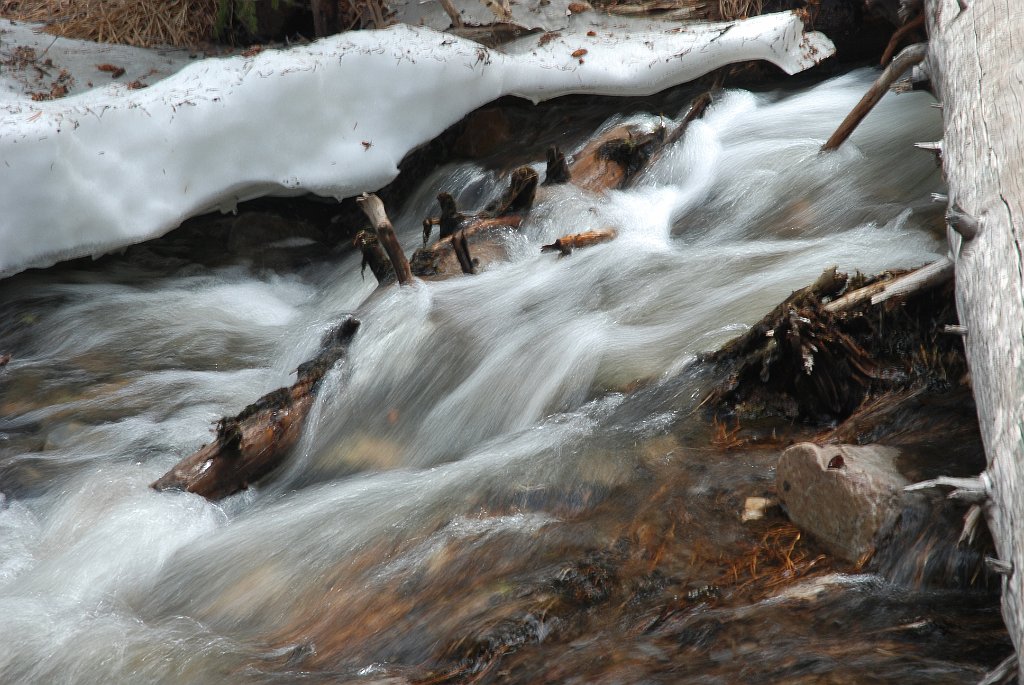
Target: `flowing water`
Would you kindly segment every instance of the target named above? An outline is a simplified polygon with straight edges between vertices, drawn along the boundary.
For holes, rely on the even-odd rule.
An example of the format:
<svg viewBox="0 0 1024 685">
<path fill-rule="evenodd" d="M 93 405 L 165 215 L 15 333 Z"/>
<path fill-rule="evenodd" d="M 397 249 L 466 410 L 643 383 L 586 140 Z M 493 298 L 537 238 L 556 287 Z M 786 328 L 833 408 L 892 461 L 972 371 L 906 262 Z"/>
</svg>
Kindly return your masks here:
<svg viewBox="0 0 1024 685">
<path fill-rule="evenodd" d="M 716 450 L 698 410 L 709 380 L 695 357 L 733 337 L 828 265 L 867 272 L 924 264 L 944 252 L 939 208 L 928 196 L 943 189 L 934 159 L 910 144 L 940 136 L 940 117 L 924 94 L 889 95 L 839 153 L 821 156 L 817 148 L 869 84 L 873 74 L 857 72 L 797 92 L 728 91 L 631 189 L 593 197 L 567 186 L 551 188 L 518 233 L 506 236 L 513 258 L 478 275 L 380 290 L 360 275 L 358 257 L 300 238 L 214 256 L 198 241 L 169 237 L 93 265 L 73 264 L 0 282 L 0 350 L 13 356 L 0 379 L 0 681 L 50 683 L 398 682 L 427 677 L 536 682 L 973 682 L 1008 650 L 992 595 L 896 583 L 874 575 L 848 575 L 780 523 L 740 523 L 743 497 L 771 492 L 773 452 Z M 327 377 L 302 440 L 287 465 L 265 482 L 215 505 L 191 494 L 151 491 L 148 484 L 209 439 L 211 423 L 291 380 L 330 324 L 352 311 L 363 323 L 346 359 Z M 468 162 L 443 168 L 424 180 L 393 219 L 408 252 L 415 248 L 438 190 L 451 190 L 470 209 L 496 193 L 492 170 Z M 772 593 L 737 559 L 771 535 L 803 560 L 806 579 Z M 557 258 L 538 249 L 561 234 L 617 226 L 617 240 Z"/>
</svg>

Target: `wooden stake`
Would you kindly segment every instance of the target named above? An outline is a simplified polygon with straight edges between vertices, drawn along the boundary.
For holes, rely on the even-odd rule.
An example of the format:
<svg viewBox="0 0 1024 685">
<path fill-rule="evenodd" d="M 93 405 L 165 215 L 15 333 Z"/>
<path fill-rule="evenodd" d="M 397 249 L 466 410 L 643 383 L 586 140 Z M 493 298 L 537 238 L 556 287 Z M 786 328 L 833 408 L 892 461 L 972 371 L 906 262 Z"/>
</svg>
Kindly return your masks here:
<svg viewBox="0 0 1024 685">
<path fill-rule="evenodd" d="M 359 231 L 353 239 L 353 245 L 359 248 L 363 256 L 361 268 L 364 269 L 369 266 L 379 285 L 386 285 L 394 282 L 396 278 L 391 263 L 376 237 L 368 231 Z"/>
<path fill-rule="evenodd" d="M 883 72 L 860 101 L 848 115 L 828 140 L 821 148 L 823 152 L 837 149 L 850 135 L 885 94 L 894 81 L 913 66 L 923 61 L 927 53 L 927 44 L 919 43 L 904 49 Z"/>
<path fill-rule="evenodd" d="M 387 215 L 382 201 L 374 194 L 365 193 L 356 200 L 370 221 L 377 235 L 379 241 L 386 251 L 394 269 L 399 283 L 403 285 L 412 281 L 412 275 L 408 261 L 403 252 L 395 234 L 393 227 Z"/>
</svg>

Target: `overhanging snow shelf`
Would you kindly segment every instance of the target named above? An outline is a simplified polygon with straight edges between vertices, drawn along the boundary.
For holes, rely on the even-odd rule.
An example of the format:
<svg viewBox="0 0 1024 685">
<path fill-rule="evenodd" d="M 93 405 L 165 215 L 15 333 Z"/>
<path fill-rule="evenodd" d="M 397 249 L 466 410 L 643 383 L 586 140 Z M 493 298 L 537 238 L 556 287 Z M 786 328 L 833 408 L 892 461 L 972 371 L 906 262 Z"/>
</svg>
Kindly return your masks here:
<svg viewBox="0 0 1024 685">
<path fill-rule="evenodd" d="M 766 60 L 793 74 L 833 54 L 831 41 L 819 33 L 804 33 L 800 19 L 788 12 L 730 23 L 688 26 L 610 35 L 565 34 L 540 46 L 535 35 L 510 44 L 502 54 L 448 34 L 401 25 L 380 31 L 350 32 L 291 49 L 194 63 L 150 88 L 135 91 L 118 84 L 55 101 L 5 100 L 0 106 L 0 205 L 5 209 L 0 227 L 0 276 L 78 256 L 95 255 L 164 234 L 189 217 L 263 195 L 291 195 L 310 192 L 339 199 L 385 185 L 395 177 L 402 157 L 481 105 L 510 93 L 536 101 L 571 93 L 646 95 L 691 80 L 733 61 Z"/>
</svg>

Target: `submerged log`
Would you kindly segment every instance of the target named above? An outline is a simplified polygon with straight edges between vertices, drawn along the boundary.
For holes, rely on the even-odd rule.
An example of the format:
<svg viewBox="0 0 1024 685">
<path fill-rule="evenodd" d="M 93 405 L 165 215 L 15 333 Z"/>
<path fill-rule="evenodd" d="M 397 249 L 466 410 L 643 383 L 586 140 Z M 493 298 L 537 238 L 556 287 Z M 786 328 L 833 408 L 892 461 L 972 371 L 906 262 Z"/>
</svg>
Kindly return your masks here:
<svg viewBox="0 0 1024 685">
<path fill-rule="evenodd" d="M 1020 46 L 1024 44 L 1024 15 L 1016 2 L 972 0 L 962 5 L 955 0 L 927 0 L 925 4 L 930 41 L 927 66 L 942 107 L 944 126 L 942 161 L 952 205 L 978 229 L 969 241 L 956 234 L 949 235 L 955 262 L 957 304 L 961 322 L 970 333 L 963 338 L 992 486 L 990 505 L 984 508 L 999 557 L 1014 570 L 1003 579 L 1002 612 L 1018 654 L 1024 653 L 1024 426 L 1024 249 L 1024 108 L 1024 65 L 1020 58 Z"/>
<path fill-rule="evenodd" d="M 297 442 L 323 377 L 345 353 L 360 324 L 358 320 L 350 316 L 326 334 L 316 357 L 299 366 L 295 384 L 274 390 L 248 406 L 235 416 L 222 418 L 217 422 L 215 440 L 181 461 L 150 486 L 157 490 L 185 490 L 215 501 L 243 490 L 269 473 L 282 463 Z"/>
</svg>

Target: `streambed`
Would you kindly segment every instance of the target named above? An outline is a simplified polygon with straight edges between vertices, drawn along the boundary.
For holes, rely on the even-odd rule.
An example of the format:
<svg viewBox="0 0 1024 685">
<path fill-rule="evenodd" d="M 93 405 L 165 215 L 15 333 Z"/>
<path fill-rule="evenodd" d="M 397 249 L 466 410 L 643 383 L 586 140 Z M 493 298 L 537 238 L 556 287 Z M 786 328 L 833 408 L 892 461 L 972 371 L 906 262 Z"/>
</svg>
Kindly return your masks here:
<svg viewBox="0 0 1024 685">
<path fill-rule="evenodd" d="M 2 680 L 14 682 L 359 682 L 462 679 L 567 682 L 975 682 L 1008 651 L 995 596 L 981 591 L 898 583 L 833 562 L 778 515 L 763 522 L 740 523 L 744 497 L 771 493 L 776 449 L 727 451 L 698 411 L 712 378 L 694 358 L 736 335 L 829 264 L 868 273 L 929 262 L 945 250 L 940 210 L 928 196 L 943 189 L 935 162 L 911 143 L 937 139 L 942 122 L 924 94 L 889 95 L 838 154 L 819 157 L 818 148 L 872 80 L 864 70 L 787 93 L 729 90 L 633 188 L 599 197 L 558 186 L 507 239 L 511 260 L 473 276 L 374 292 L 373 278 L 319 226 L 257 249 L 245 216 L 210 221 L 230 228 L 222 245 L 185 230 L 94 264 L 77 263 L 0 281 L 0 350 L 13 354 L 0 376 L 0 627 Z M 154 493 L 147 485 L 210 438 L 210 424 L 290 380 L 332 322 L 357 309 L 363 324 L 344 362 L 328 376 L 296 454 L 273 478 L 217 505 L 185 493 Z M 471 209 L 495 194 L 496 165 L 465 161 L 426 174 L 392 219 L 408 253 L 421 241 L 421 221 L 442 189 Z M 619 238 L 560 259 L 538 249 L 563 234 L 612 225 Z M 544 129 L 567 142 L 585 137 L 608 116 L 551 109 Z M 751 558 L 778 570 L 790 564 L 806 579 L 774 592 L 749 564 Z M 663 112 L 632 105 L 628 116 L 656 122 Z"/>
</svg>

